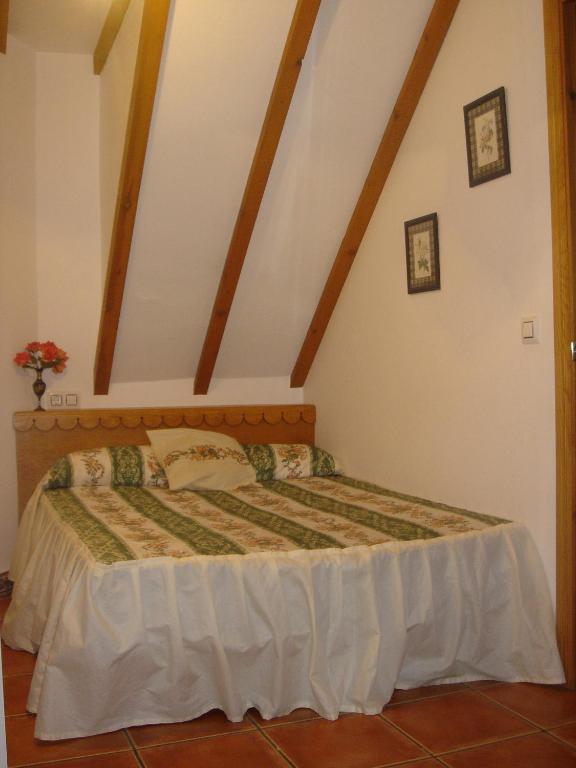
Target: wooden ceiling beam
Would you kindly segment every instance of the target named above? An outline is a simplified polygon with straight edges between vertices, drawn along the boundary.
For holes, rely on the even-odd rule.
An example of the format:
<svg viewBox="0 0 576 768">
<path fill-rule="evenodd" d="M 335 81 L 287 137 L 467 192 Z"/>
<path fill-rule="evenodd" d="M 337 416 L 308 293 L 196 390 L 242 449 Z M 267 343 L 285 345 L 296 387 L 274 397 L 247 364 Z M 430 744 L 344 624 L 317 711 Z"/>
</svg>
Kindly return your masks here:
<svg viewBox="0 0 576 768">
<path fill-rule="evenodd" d="M 208 390 L 244 262 L 288 112 L 320 5 L 321 0 L 298 0 L 268 106 L 227 254 L 204 342 L 195 378 L 194 394 L 206 394 Z"/>
<path fill-rule="evenodd" d="M 103 69 L 117 36 L 131 0 L 112 0 L 110 7 L 93 54 L 93 62 L 94 74 L 99 75 Z"/>
<path fill-rule="evenodd" d="M 107 394 L 109 386 L 130 252 L 147 147 L 170 4 L 170 0 L 145 0 L 131 98 L 111 242 L 101 317 L 95 366 L 94 394 Z"/>
<path fill-rule="evenodd" d="M 0 0 L 0 53 L 5 54 L 7 50 L 7 37 L 8 29 L 9 7 L 9 0 Z"/>
<path fill-rule="evenodd" d="M 384 187 L 397 154 L 458 6 L 460 0 L 436 0 L 433 7 L 372 164 L 331 270 L 291 375 L 291 387 L 303 387 L 345 282 Z"/>
</svg>

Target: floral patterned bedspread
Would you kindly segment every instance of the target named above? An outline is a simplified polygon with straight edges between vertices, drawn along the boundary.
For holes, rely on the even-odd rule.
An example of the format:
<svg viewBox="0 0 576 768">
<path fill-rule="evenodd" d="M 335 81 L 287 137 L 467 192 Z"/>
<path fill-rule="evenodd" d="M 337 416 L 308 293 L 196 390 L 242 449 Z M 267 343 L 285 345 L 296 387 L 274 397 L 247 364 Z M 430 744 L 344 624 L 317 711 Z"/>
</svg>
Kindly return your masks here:
<svg viewBox="0 0 576 768">
<path fill-rule="evenodd" d="M 86 486 L 48 490 L 43 493 L 44 502 L 49 504 L 50 512 L 71 528 L 93 560 L 104 564 L 162 556 L 180 558 L 194 556 L 240 554 L 269 551 L 278 552 L 300 549 L 343 548 L 356 545 L 372 545 L 392 541 L 410 541 L 478 531 L 509 522 L 499 518 L 467 511 L 389 491 L 372 484 L 344 476 L 306 478 L 297 480 L 274 480 L 246 485 L 232 492 L 216 491 L 171 491 L 165 488 L 118 486 Z"/>
</svg>

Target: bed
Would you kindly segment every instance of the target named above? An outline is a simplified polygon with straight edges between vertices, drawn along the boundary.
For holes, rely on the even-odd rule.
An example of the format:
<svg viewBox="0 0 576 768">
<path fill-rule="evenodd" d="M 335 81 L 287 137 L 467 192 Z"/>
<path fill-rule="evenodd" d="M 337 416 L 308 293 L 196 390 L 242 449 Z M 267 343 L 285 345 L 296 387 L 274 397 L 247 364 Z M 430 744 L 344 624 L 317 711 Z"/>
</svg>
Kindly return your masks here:
<svg viewBox="0 0 576 768">
<path fill-rule="evenodd" d="M 210 408 L 124 409 L 64 412 L 24 412 L 15 415 L 20 499 L 28 500 L 11 569 L 15 590 L 1 633 L 8 646 L 39 653 L 27 707 L 37 714 L 35 735 L 45 740 L 89 735 L 135 725 L 189 720 L 217 707 L 235 722 L 252 706 L 268 719 L 305 706 L 332 720 L 343 712 L 378 713 L 396 688 L 484 679 L 546 683 L 565 682 L 556 646 L 553 611 L 542 564 L 524 525 L 392 492 L 363 481 L 319 470 L 306 477 L 255 475 L 255 480 L 234 490 L 169 490 L 147 448 L 149 430 L 189 427 L 234 437 L 245 446 L 314 445 L 315 408 L 311 405 Z M 111 458 L 110 483 L 90 465 L 91 481 L 71 488 L 61 457 L 79 450 L 96 452 L 105 445 Z"/>
</svg>

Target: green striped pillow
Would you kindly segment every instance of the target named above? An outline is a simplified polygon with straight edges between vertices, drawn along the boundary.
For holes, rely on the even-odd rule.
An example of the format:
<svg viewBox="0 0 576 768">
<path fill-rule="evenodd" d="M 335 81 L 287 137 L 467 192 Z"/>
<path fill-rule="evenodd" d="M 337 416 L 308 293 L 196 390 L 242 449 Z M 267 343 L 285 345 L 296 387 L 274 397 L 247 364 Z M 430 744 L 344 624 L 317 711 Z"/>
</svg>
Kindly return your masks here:
<svg viewBox="0 0 576 768">
<path fill-rule="evenodd" d="M 305 444 L 251 444 L 243 446 L 249 460 L 256 472 L 258 482 L 269 480 L 296 479 L 313 476 L 327 476 L 341 473 L 341 469 L 337 461 L 331 454 L 319 447 Z"/>
<path fill-rule="evenodd" d="M 64 488 L 78 486 L 147 486 L 168 488 L 167 477 L 150 445 L 142 446 L 115 446 L 74 452 L 60 458 L 50 469 L 43 480 L 43 488 L 48 489 Z"/>
</svg>

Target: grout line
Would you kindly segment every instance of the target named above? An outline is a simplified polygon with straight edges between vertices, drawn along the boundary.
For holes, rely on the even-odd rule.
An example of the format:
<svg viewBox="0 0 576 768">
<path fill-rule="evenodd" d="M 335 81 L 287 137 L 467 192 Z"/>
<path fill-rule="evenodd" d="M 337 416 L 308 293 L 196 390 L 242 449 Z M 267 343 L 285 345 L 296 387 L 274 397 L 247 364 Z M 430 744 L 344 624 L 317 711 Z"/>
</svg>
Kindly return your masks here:
<svg viewBox="0 0 576 768">
<path fill-rule="evenodd" d="M 66 757 L 62 757 L 55 759 L 53 756 L 46 760 L 38 761 L 31 763 L 16 763 L 9 766 L 9 768 L 34 768 L 37 766 L 53 765 L 55 763 L 59 764 L 62 763 L 63 765 L 70 762 L 86 760 L 92 758 L 108 757 L 109 756 L 119 754 L 125 754 L 132 751 L 129 749 L 125 749 L 123 750 L 119 750 L 106 752 L 92 753 L 85 755 Z"/>
<path fill-rule="evenodd" d="M 202 740 L 207 740 L 250 733 L 254 732 L 257 728 L 246 728 L 246 729 L 202 735 L 170 740 L 146 745 L 135 745 L 136 750 L 142 750 L 153 749 L 164 746 L 184 743 Z M 148 727 L 158 725 L 173 725 L 170 723 L 159 723 L 140 726 L 129 726 L 132 727 Z M 191 722 L 189 721 L 180 721 L 183 722 Z"/>
<path fill-rule="evenodd" d="M 34 768 L 34 766 L 42 766 L 47 764 L 60 763 L 68 763 L 72 761 L 81 760 L 89 758 L 95 758 L 104 757 L 117 754 L 123 754 L 131 751 L 129 746 L 125 748 L 110 750 L 103 752 L 90 752 L 84 755 L 67 757 L 56 758 L 52 755 L 45 760 L 38 760 L 34 762 L 18 763 L 13 764 L 8 768 Z M 5 716 L 4 719 L 15 718 L 32 717 L 32 713 L 27 713 L 23 715 L 17 715 Z M 41 743 L 59 743 L 56 741 L 51 741 Z M 75 737 L 76 740 L 90 737 Z M 96 734 L 100 736 L 105 734 Z"/>
<path fill-rule="evenodd" d="M 571 747 L 572 749 L 576 749 L 576 743 L 565 740 L 564 738 L 550 730 L 545 730 L 544 733 L 565 745 Z M 561 725 L 556 727 L 562 727 Z"/>
<path fill-rule="evenodd" d="M 16 672 L 14 673 L 4 673 L 2 677 L 3 680 L 10 678 L 28 676 L 32 677 L 34 673 L 32 672 Z"/>
<path fill-rule="evenodd" d="M 469 690 L 473 691 L 476 689 L 469 688 L 466 683 L 466 688 L 463 687 L 452 691 L 439 691 L 433 694 L 424 695 L 408 699 L 404 701 L 399 701 L 390 703 L 390 701 L 386 703 L 384 709 L 394 707 L 394 708 L 405 704 L 409 704 L 426 700 L 432 700 L 441 697 L 454 695 Z M 409 690 L 417 690 L 415 689 L 406 689 Z"/>
<path fill-rule="evenodd" d="M 431 759 L 434 761 L 438 761 L 438 757 L 430 755 L 425 755 L 425 756 L 404 760 L 399 762 L 389 763 L 382 764 L 378 766 L 375 766 L 375 768 L 400 768 L 407 765 L 411 766 L 413 765 L 417 766 L 419 763 L 423 763 Z"/>
<path fill-rule="evenodd" d="M 445 750 L 440 753 L 435 754 L 435 757 L 439 758 L 443 756 L 457 754 L 455 753 L 465 752 L 482 747 L 521 739 L 541 733 L 545 731 L 537 730 L 539 731 L 532 731 L 528 733 L 518 734 L 499 738 L 495 738 L 465 746 L 448 750 Z"/>
<path fill-rule="evenodd" d="M 383 713 L 380 713 L 378 716 L 388 725 L 395 729 L 427 753 L 426 757 L 429 758 L 434 756 L 434 753 L 420 741 L 395 723 L 387 719 Z"/>
<path fill-rule="evenodd" d="M 253 722 L 257 730 L 273 748 L 286 762 L 291 768 L 297 768 L 296 764 L 290 759 L 287 755 L 273 740 L 267 733 L 267 729 L 262 728 L 258 723 L 253 720 Z M 310 722 L 308 721 L 300 721 L 303 722 Z"/>
<path fill-rule="evenodd" d="M 133 753 L 138 764 L 142 768 L 147 768 L 141 756 L 138 751 L 138 749 L 128 729 L 127 728 L 122 730 L 126 737 L 132 748 Z"/>
<path fill-rule="evenodd" d="M 317 720 L 322 720 L 321 716 L 313 716 L 292 721 L 289 721 L 281 723 L 274 723 L 271 721 L 264 721 L 270 724 L 262 725 L 255 720 L 251 714 L 246 713 L 246 715 L 256 728 L 266 730 L 280 728 L 290 725 L 293 725 L 301 723 L 305 723 Z M 355 714 L 353 713 L 343 713 L 346 714 Z"/>
<path fill-rule="evenodd" d="M 502 709 L 508 712 L 525 721 L 531 725 L 541 730 L 545 730 L 547 727 L 531 719 L 499 701 L 490 697 L 488 694 L 484 693 L 482 689 L 477 692 L 492 703 L 498 705 Z M 548 726 L 551 727 L 557 727 L 555 726 Z"/>
</svg>

